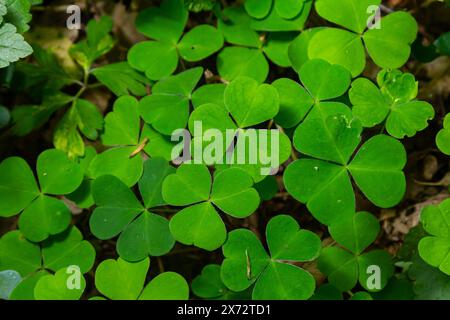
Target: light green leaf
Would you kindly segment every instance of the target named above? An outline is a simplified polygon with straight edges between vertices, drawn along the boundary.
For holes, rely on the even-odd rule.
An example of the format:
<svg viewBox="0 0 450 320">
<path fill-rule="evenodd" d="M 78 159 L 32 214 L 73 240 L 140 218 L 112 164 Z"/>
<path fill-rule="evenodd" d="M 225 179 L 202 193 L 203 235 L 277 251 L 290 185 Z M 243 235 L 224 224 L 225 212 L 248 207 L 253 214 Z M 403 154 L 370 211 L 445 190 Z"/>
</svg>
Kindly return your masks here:
<svg viewBox="0 0 450 320">
<path fill-rule="evenodd" d="M 323 28 L 312 36 L 308 49 L 308 55 L 310 59 L 322 59 L 332 64 L 337 64 L 343 66 L 351 73 L 352 77 L 359 75 L 364 69 L 366 62 L 364 46 L 359 36 L 351 32 L 345 30 L 333 28 Z"/>
<path fill-rule="evenodd" d="M 128 53 L 128 62 L 130 66 L 139 71 L 144 72 L 147 77 L 152 80 L 159 80 L 172 74 L 176 69 L 178 65 L 178 54 L 175 46 L 164 42 L 154 41 L 145 41 L 137 44 L 130 49 Z"/>
<path fill-rule="evenodd" d="M 191 30 L 184 36 L 180 42 L 177 47 L 179 51 L 180 56 L 185 60 L 190 62 L 202 60 L 209 56 L 218 51 L 222 48 L 224 41 L 222 34 L 218 30 L 213 27 L 209 25 L 201 25 L 196 27 Z"/>
<path fill-rule="evenodd" d="M 151 280 L 149 284 L 147 284 L 139 298 L 139 300 L 187 300 L 189 297 L 189 287 L 186 281 L 182 276 L 177 273 L 173 272 L 167 272 L 160 274 Z"/>
<path fill-rule="evenodd" d="M 429 206 L 424 208 L 421 214 L 421 222 L 425 230 L 431 236 L 427 236 L 420 240 L 418 247 L 420 256 L 424 261 L 448 275 L 450 275 L 450 200 L 445 200 L 438 206 Z"/>
<path fill-rule="evenodd" d="M 217 105 L 226 110 L 224 103 L 224 92 L 226 88 L 226 85 L 221 83 L 217 84 L 207 84 L 200 87 L 192 93 L 192 103 L 194 108 L 197 108 L 205 104 L 213 104 Z"/>
<path fill-rule="evenodd" d="M 319 15 L 329 21 L 347 28 L 357 33 L 362 34 L 367 27 L 368 21 L 372 13 L 368 11 L 370 6 L 378 6 L 381 4 L 381 0 L 342 0 L 338 1 L 328 0 L 316 0 L 315 7 Z"/>
<path fill-rule="evenodd" d="M 284 174 L 284 183 L 288 192 L 296 199 L 302 203 L 306 203 L 308 208 L 315 218 L 322 223 L 329 225 L 346 217 L 353 216 L 355 209 L 355 198 L 350 179 L 344 168 L 338 165 L 319 160 L 309 159 L 301 159 L 294 162 L 288 166 Z"/>
<path fill-rule="evenodd" d="M 313 1 L 306 0 L 302 10 L 296 13 L 296 15 L 291 19 L 286 19 L 282 16 L 275 10 L 272 9 L 268 15 L 262 19 L 252 19 L 251 26 L 254 29 L 260 31 L 278 32 L 279 31 L 300 31 L 304 29 L 307 20 L 312 6 Z M 275 0 L 280 2 L 284 2 L 287 0 Z M 291 10 L 290 13 L 295 14 Z"/>
<path fill-rule="evenodd" d="M 36 167 L 38 180 L 39 180 L 42 192 L 47 194 L 62 195 L 68 194 L 76 190 L 81 185 L 83 178 L 83 172 L 80 166 L 76 163 L 70 160 L 69 159 L 64 152 L 54 149 L 50 149 L 41 153 L 38 157 Z"/>
<path fill-rule="evenodd" d="M 323 60 L 317 59 L 306 62 L 302 67 L 299 72 L 300 79 L 311 95 L 317 100 L 328 100 L 342 96 L 350 86 L 351 78 L 350 74 L 342 66 L 331 64 Z"/>
<path fill-rule="evenodd" d="M 117 244 L 117 251 L 119 255 L 128 261 L 139 261 L 148 256 L 163 256 L 171 250 L 175 243 L 175 241 L 169 229 L 169 223 L 167 219 L 158 215 L 149 212 L 145 212 L 125 227 L 119 237 Z"/>
<path fill-rule="evenodd" d="M 152 7 L 141 11 L 136 20 L 136 27 L 139 32 L 153 39 L 173 44 L 177 43 L 182 34 L 188 19 L 188 10 L 185 8 L 183 0 L 164 0 L 159 8 L 157 7 Z"/>
<path fill-rule="evenodd" d="M 132 263 L 126 261 L 119 257 L 116 261 L 111 259 L 101 262 L 95 273 L 95 286 L 103 295 L 112 300 L 137 300 L 143 289 L 150 262 L 151 261 L 147 258 L 141 261 Z"/>
<path fill-rule="evenodd" d="M 89 171 L 91 178 L 95 179 L 104 175 L 111 175 L 115 176 L 125 183 L 129 187 L 134 185 L 138 181 L 142 174 L 143 170 L 143 160 L 141 155 L 139 154 L 131 158 L 131 156 L 137 147 L 119 147 L 106 150 L 106 151 L 95 156 L 89 167 Z"/>
<path fill-rule="evenodd" d="M 140 114 L 145 121 L 153 126 L 153 128 L 165 135 L 171 135 L 177 129 L 184 128 L 188 122 L 190 101 L 191 94 L 201 77 L 203 72 L 203 68 L 197 67 L 167 78 L 158 82 L 153 88 L 153 94 L 144 98 L 140 102 Z M 176 117 L 172 116 L 176 113 Z"/>
<path fill-rule="evenodd" d="M 399 141 L 384 135 L 377 135 L 368 140 L 360 149 L 348 167 L 351 174 L 358 186 L 368 199 L 378 206 L 384 208 L 388 208 L 397 204 L 402 198 L 405 193 L 406 187 L 405 177 L 402 170 L 406 164 L 406 152 L 403 146 Z"/>
<path fill-rule="evenodd" d="M 198 165 L 184 164 L 177 169 L 175 174 L 168 175 L 162 184 L 162 194 L 163 198 L 169 205 L 182 206 L 193 204 L 199 202 L 208 200 L 211 188 L 211 176 L 207 167 L 203 165 Z"/>
<path fill-rule="evenodd" d="M 416 38 L 418 30 L 418 25 L 414 18 L 407 12 L 395 12 L 385 17 L 380 20 L 381 28 L 368 30 L 363 37 L 367 50 L 370 56 L 377 65 L 383 68 L 390 68 L 392 69 L 399 68 L 405 64 L 410 56 L 411 50 L 410 46 Z"/>
<path fill-rule="evenodd" d="M 63 232 L 70 224 L 72 216 L 68 207 L 61 201 L 55 198 L 42 195 L 35 200 L 24 210 L 19 219 L 19 228 L 26 238 L 34 242 L 39 242 L 47 239 L 50 235 L 54 235 Z"/>
<path fill-rule="evenodd" d="M 162 196 L 162 185 L 165 178 L 170 174 L 174 174 L 176 170 L 171 166 L 170 166 L 168 162 L 161 158 L 151 158 L 144 163 L 144 171 L 142 176 L 139 182 L 139 188 L 141 195 L 146 208 L 152 208 L 165 205 L 166 203 Z"/>
<path fill-rule="evenodd" d="M 230 112 L 240 128 L 244 128 L 258 124 L 273 118 L 279 112 L 279 98 L 277 90 L 269 84 L 259 84 L 256 80 L 246 77 L 239 77 L 230 83 L 226 89 L 224 94 L 225 104 L 229 112 Z"/>
<path fill-rule="evenodd" d="M 129 94 L 132 94 L 136 96 L 144 96 L 147 92 L 147 87 L 149 84 L 149 80 L 145 77 L 130 67 L 130 65 L 126 62 L 120 62 L 118 63 L 109 64 L 92 70 L 92 74 L 103 84 L 117 96 L 125 96 Z"/>
<path fill-rule="evenodd" d="M 377 237 L 380 230 L 380 226 L 378 220 L 371 214 L 367 212 L 358 212 L 353 217 L 349 217 L 330 226 L 329 231 L 334 240 L 355 254 L 361 254 L 368 246 L 374 242 Z"/>
<path fill-rule="evenodd" d="M 279 32 L 275 33 L 271 33 L 267 36 L 266 43 L 263 50 L 269 59 L 277 65 L 283 67 L 290 67 L 291 65 L 288 54 L 288 49 L 290 44 L 296 37 L 299 33 L 291 32 Z"/>
<path fill-rule="evenodd" d="M 2 161 L 0 165 L 0 217 L 9 217 L 18 213 L 27 207 L 39 194 L 39 190 L 34 177 L 33 173 L 27 163 L 22 158 L 12 157 Z"/>
<path fill-rule="evenodd" d="M 244 218 L 255 212 L 259 205 L 260 201 L 258 192 L 253 187 L 253 180 L 246 172 L 238 168 L 231 168 L 220 171 L 215 175 L 211 195 L 211 201 L 223 211 L 232 216 L 238 218 Z"/>
<path fill-rule="evenodd" d="M 7 23 L 0 27 L 0 68 L 8 67 L 10 63 L 15 62 L 22 58 L 24 58 L 31 54 L 33 50 L 29 44 L 25 41 L 22 35 L 18 34 L 15 26 L 11 24 Z"/>
<path fill-rule="evenodd" d="M 259 19 L 263 18 L 267 16 L 271 10 L 272 4 L 272 0 L 246 0 L 245 3 L 245 8 L 248 14 L 253 17 Z"/>
<path fill-rule="evenodd" d="M 442 152 L 447 155 L 450 155 L 450 115 L 448 114 L 447 114 L 444 119 L 443 128 L 438 133 L 436 137 L 436 144 L 441 152 Z"/>
<path fill-rule="evenodd" d="M 26 240 L 24 236 L 17 230 L 11 231 L 3 235 L 0 239 L 0 270 L 14 270 L 20 273 L 23 278 L 32 273 L 41 267 L 41 254 L 39 245 Z"/>
<path fill-rule="evenodd" d="M 54 275 L 47 275 L 43 276 L 38 280 L 34 289 L 34 295 L 36 300 L 79 300 L 83 293 L 86 286 L 86 282 L 83 276 L 81 276 L 80 283 L 80 288 L 69 288 L 68 284 L 70 281 L 71 274 L 66 273 L 66 268 L 60 270 Z"/>
<path fill-rule="evenodd" d="M 289 45 L 288 50 L 288 56 L 291 64 L 293 68 L 297 73 L 305 63 L 309 60 L 309 56 L 308 51 L 309 44 L 313 36 L 318 32 L 324 28 L 321 27 L 316 27 L 305 30 L 298 35 Z"/>
<path fill-rule="evenodd" d="M 5 21 L 10 23 L 16 27 L 19 33 L 23 33 L 29 30 L 29 25 L 27 24 L 31 21 L 32 17 L 31 13 L 29 12 L 31 7 L 29 0 L 7 0 L 3 1 L 6 6 L 7 11 L 3 17 Z"/>
<path fill-rule="evenodd" d="M 302 230 L 294 218 L 287 215 L 278 215 L 270 220 L 266 228 L 266 238 L 272 259 L 280 261 L 300 261 L 302 262 L 311 261 L 318 257 L 321 246 L 320 238 L 312 232 L 307 230 Z"/>
<path fill-rule="evenodd" d="M 11 294 L 17 286 L 21 281 L 22 279 L 20 275 L 17 271 L 11 270 L 0 271 L 0 299 L 5 300 L 9 300 Z M 0 9 L 1 11 L 1 6 Z"/>
<path fill-rule="evenodd" d="M 23 279 L 13 291 L 10 296 L 10 300 L 35 300 L 34 295 L 34 289 L 38 280 L 42 277 L 49 274 L 46 270 L 40 270 L 35 273 L 31 274 Z"/>
<path fill-rule="evenodd" d="M 243 76 L 252 78 L 261 83 L 265 81 L 269 72 L 269 65 L 264 55 L 260 50 L 251 48 L 235 47 L 231 46 L 223 49 L 217 56 L 217 66 L 219 74 L 222 78 L 228 81 L 232 81 L 238 77 Z"/>
<path fill-rule="evenodd" d="M 312 98 L 304 88 L 293 80 L 286 78 L 280 78 L 272 83 L 272 86 L 276 88 L 278 92 L 280 100 L 280 108 L 279 112 L 275 118 L 274 121 L 284 128 L 291 128 L 297 125 L 302 120 L 303 120 L 311 108 L 314 102 Z"/>
<path fill-rule="evenodd" d="M 233 291 L 243 291 L 253 284 L 264 270 L 269 262 L 270 258 L 265 251 L 255 234 L 248 230 L 244 229 L 238 229 L 229 233 L 227 241 L 222 248 L 225 258 L 221 267 L 221 278 L 224 284 Z"/>
<path fill-rule="evenodd" d="M 75 265 L 79 268 L 82 273 L 86 273 L 90 271 L 94 264 L 96 255 L 95 249 L 88 241 L 84 240 L 81 232 L 75 227 L 71 227 L 63 233 L 51 237 L 43 243 L 42 248 L 43 264 L 45 268 L 56 272 L 60 269 Z"/>
<path fill-rule="evenodd" d="M 390 71 L 384 70 L 378 74 L 379 89 L 370 81 L 364 78 L 359 78 L 353 82 L 349 95 L 351 101 L 353 105 L 353 114 L 360 119 L 365 127 L 371 127 L 382 122 L 386 118 L 386 129 L 389 134 L 397 138 L 411 137 L 428 126 L 428 121 L 434 118 L 435 113 L 433 108 L 429 103 L 421 101 L 415 100 L 417 93 L 417 83 L 413 75 L 408 73 L 403 73 L 397 70 Z"/>
<path fill-rule="evenodd" d="M 260 47 L 261 43 L 258 33 L 250 28 L 251 21 L 250 17 L 245 11 L 243 7 L 228 7 L 223 10 L 223 16 L 218 21 L 218 29 L 222 32 L 224 37 L 227 42 L 232 44 L 256 48 Z"/>
</svg>

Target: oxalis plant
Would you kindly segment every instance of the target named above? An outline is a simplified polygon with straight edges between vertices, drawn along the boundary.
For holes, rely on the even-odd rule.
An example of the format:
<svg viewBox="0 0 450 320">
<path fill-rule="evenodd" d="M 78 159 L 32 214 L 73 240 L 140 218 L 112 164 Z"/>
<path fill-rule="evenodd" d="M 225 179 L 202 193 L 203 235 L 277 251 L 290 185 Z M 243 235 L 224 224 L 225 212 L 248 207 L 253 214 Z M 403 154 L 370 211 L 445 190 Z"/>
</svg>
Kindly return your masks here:
<svg viewBox="0 0 450 320">
<path fill-rule="evenodd" d="M 0 219 L 8 226 L 0 229 L 0 300 L 90 300 L 282 299 L 295 300 L 450 299 L 450 199 L 421 205 L 420 222 L 404 237 L 401 249 L 386 246 L 386 213 L 407 207 L 404 200 L 412 179 L 407 170 L 414 153 L 410 140 L 428 133 L 433 122 L 433 151 L 448 160 L 450 153 L 450 118 L 434 107 L 421 92 L 420 77 L 409 64 L 419 24 L 408 10 L 380 10 L 381 0 L 291 0 L 199 1 L 165 0 L 139 6 L 132 27 L 133 39 L 124 44 L 119 22 L 105 14 L 97 14 L 84 25 L 76 40 L 65 46 L 64 59 L 42 43 L 26 42 L 21 34 L 29 30 L 31 3 L 38 5 L 39 1 L 0 1 L 0 68 L 7 68 L 9 76 L 0 80 L 8 95 L 0 98 L 0 126 L 7 140 L 43 135 L 46 145 L 33 156 L 23 151 L 3 157 L 0 164 Z M 445 53 L 445 36 L 435 43 Z M 8 96 L 20 96 L 12 103 Z M 32 57 L 19 61 L 34 52 Z"/>
</svg>

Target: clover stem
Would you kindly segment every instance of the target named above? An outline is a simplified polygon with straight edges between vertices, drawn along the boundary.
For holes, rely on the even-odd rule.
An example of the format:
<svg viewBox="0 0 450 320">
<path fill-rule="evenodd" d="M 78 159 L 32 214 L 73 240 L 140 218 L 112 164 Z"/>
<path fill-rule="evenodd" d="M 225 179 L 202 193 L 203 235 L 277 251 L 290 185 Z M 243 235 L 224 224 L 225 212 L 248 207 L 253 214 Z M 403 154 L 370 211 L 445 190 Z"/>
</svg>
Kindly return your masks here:
<svg viewBox="0 0 450 320">
<path fill-rule="evenodd" d="M 159 257 L 157 258 L 158 264 L 158 266 L 161 274 L 162 273 L 164 272 L 164 266 L 161 258 Z"/>
<path fill-rule="evenodd" d="M 294 149 L 292 149 L 291 152 L 291 156 L 293 160 L 298 160 L 298 158 Z"/>
</svg>

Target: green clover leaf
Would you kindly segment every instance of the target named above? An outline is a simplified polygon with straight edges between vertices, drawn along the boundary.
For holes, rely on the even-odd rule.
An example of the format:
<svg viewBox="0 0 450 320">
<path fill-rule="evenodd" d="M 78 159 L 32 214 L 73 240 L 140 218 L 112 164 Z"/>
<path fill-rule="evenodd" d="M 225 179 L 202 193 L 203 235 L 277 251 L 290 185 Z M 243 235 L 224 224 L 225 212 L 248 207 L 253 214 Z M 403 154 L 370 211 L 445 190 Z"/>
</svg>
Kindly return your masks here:
<svg viewBox="0 0 450 320">
<path fill-rule="evenodd" d="M 169 204 L 175 206 L 188 206 L 173 216 L 170 222 L 170 230 L 177 241 L 187 245 L 194 245 L 200 248 L 210 251 L 217 249 L 224 243 L 226 236 L 226 228 L 220 216 L 214 206 L 233 217 L 244 218 L 252 214 L 258 207 L 260 200 L 257 192 L 253 187 L 253 180 L 246 172 L 238 168 L 230 168 L 216 172 L 213 183 L 208 169 L 205 165 L 183 164 L 177 169 L 176 173 L 168 176 L 162 186 L 163 199 Z"/>
<path fill-rule="evenodd" d="M 421 101 L 415 100 L 417 93 L 417 83 L 413 75 L 408 73 L 401 73 L 399 70 L 391 71 L 384 70 L 379 73 L 378 78 L 380 89 L 375 86 L 370 80 L 363 78 L 359 78 L 354 81 L 349 92 L 350 101 L 353 105 L 353 114 L 360 119 L 364 127 L 372 127 L 386 120 L 386 129 L 389 134 L 396 138 L 402 139 L 406 136 L 411 137 L 428 126 L 428 121 L 434 118 L 435 113 L 433 108 L 429 103 Z"/>
<path fill-rule="evenodd" d="M 59 150 L 66 152 L 70 158 L 80 157 L 84 155 L 85 151 L 85 146 L 81 134 L 91 140 L 96 140 L 98 136 L 98 132 L 103 128 L 103 118 L 96 105 L 87 100 L 81 99 L 75 99 L 70 108 L 59 123 L 55 131 L 53 139 L 54 146 Z"/>
<path fill-rule="evenodd" d="M 199 106 L 191 114 L 189 121 L 189 129 L 194 137 L 191 141 L 191 157 L 198 163 L 203 163 L 207 165 L 215 165 L 218 170 L 231 166 L 240 168 L 247 172 L 257 183 L 261 181 L 270 173 L 263 174 L 262 169 L 272 172 L 288 159 L 291 153 L 291 143 L 287 135 L 279 130 L 274 134 L 276 130 L 252 129 L 242 129 L 248 126 L 270 119 L 277 112 L 278 104 L 278 94 L 269 84 L 258 85 L 253 79 L 241 77 L 237 79 L 229 86 L 230 90 L 226 89 L 226 109 L 220 106 L 210 103 Z M 219 131 L 220 135 L 214 134 L 215 139 L 225 142 L 217 146 L 213 144 L 213 149 L 208 142 L 212 140 L 208 133 L 211 128 Z M 269 162 L 278 151 L 277 163 Z M 196 122 L 201 122 L 202 126 L 201 133 L 196 128 Z M 260 96 L 265 98 L 264 102 L 258 96 L 258 91 L 261 91 Z M 243 91 L 250 93 L 248 95 L 240 94 Z M 246 108 L 239 108 L 240 105 L 246 105 Z M 239 124 L 235 119 L 241 119 Z M 234 138 L 237 139 L 234 145 Z"/>
<path fill-rule="evenodd" d="M 239 77 L 230 83 L 227 87 L 224 94 L 225 104 L 228 110 L 231 114 L 240 128 L 249 127 L 263 122 L 273 118 L 279 112 L 279 99 L 277 90 L 270 85 L 266 84 L 258 84 L 257 80 L 245 77 Z"/>
<path fill-rule="evenodd" d="M 22 280 L 13 290 L 10 295 L 10 300 L 35 300 L 34 289 L 38 280 L 42 277 L 49 274 L 46 270 L 40 270 L 36 272 L 22 279 Z"/>
<path fill-rule="evenodd" d="M 145 282 L 151 259 L 147 258 L 138 262 L 128 262 L 120 258 L 116 260 L 104 260 L 98 267 L 95 274 L 95 286 L 103 295 L 112 300 L 187 300 L 189 296 L 189 288 L 184 278 L 178 274 L 173 272 L 167 272 L 160 274 L 154 278 L 144 287 Z"/>
<path fill-rule="evenodd" d="M 90 164 L 89 170 L 89 176 L 94 179 L 104 175 L 114 175 L 130 187 L 134 185 L 142 175 L 143 167 L 143 153 L 156 157 L 162 157 L 167 160 L 171 160 L 171 155 L 173 143 L 154 130 L 151 126 L 146 124 L 141 130 L 139 111 L 139 103 L 134 97 L 128 96 L 123 96 L 116 100 L 113 107 L 113 111 L 108 113 L 105 118 L 105 124 L 101 139 L 105 146 L 114 147 L 94 157 Z"/>
<path fill-rule="evenodd" d="M 339 300 L 343 300 L 343 296 L 341 291 L 332 285 L 328 283 L 324 283 L 326 284 L 323 284 L 319 287 L 317 289 L 313 296 L 309 299 L 312 300 L 335 300 L 335 301 Z"/>
<path fill-rule="evenodd" d="M 0 185 L 2 186 L 0 194 L 1 204 L 0 210 L 3 217 L 8 217 L 23 212 L 19 219 L 19 226 L 26 237 L 30 240 L 37 242 L 42 241 L 50 236 L 62 232 L 69 226 L 71 219 L 71 213 L 66 205 L 59 200 L 48 195 L 64 195 L 73 192 L 81 185 L 83 178 L 83 173 L 79 165 L 69 160 L 64 152 L 50 148 L 39 155 L 36 167 L 40 190 L 38 187 L 32 171 L 23 159 L 15 157 L 5 159 L 0 165 Z"/>
<path fill-rule="evenodd" d="M 315 281 L 311 274 L 304 270 L 286 262 L 302 262 L 314 260 L 319 255 L 320 247 L 320 239 L 312 232 L 300 229 L 298 224 L 291 216 L 281 215 L 270 219 L 266 229 L 266 238 L 271 256 L 269 256 L 255 234 L 245 229 L 240 229 L 230 232 L 227 241 L 223 247 L 223 252 L 225 257 L 221 269 L 221 277 L 224 284 L 233 291 L 243 291 L 255 283 L 252 296 L 254 300 L 267 299 L 292 299 L 305 300 L 312 296 L 315 288 Z"/>
<path fill-rule="evenodd" d="M 207 84 L 200 87 L 193 92 L 192 96 L 192 100 L 193 108 L 195 109 L 205 104 L 214 104 L 224 109 L 226 109 L 224 102 L 224 92 L 227 86 L 226 84 L 218 83 L 214 83 L 212 84 Z"/>
<path fill-rule="evenodd" d="M 197 67 L 164 79 L 154 85 L 152 91 L 152 95 L 146 96 L 140 101 L 139 110 L 142 117 L 147 123 L 152 125 L 157 131 L 165 135 L 171 135 L 176 129 L 185 128 L 189 117 L 190 101 L 192 97 L 192 92 L 200 80 L 203 72 L 203 68 Z"/>
<path fill-rule="evenodd" d="M 392 207 L 400 201 L 405 193 L 406 183 L 402 170 L 406 163 L 406 153 L 402 144 L 396 140 L 385 135 L 378 135 L 371 138 L 362 145 L 354 157 L 350 160 L 361 139 L 361 126 L 358 121 L 350 120 L 344 115 L 334 115 L 324 119 L 312 119 L 301 124 L 297 130 L 297 137 L 294 141 L 295 146 L 300 152 L 314 158 L 306 158 L 298 160 L 289 165 L 284 174 L 284 182 L 287 190 L 295 198 L 306 205 L 315 218 L 322 223 L 329 225 L 352 214 L 355 210 L 355 197 L 349 174 L 353 177 L 357 185 L 366 197 L 378 206 L 386 208 Z"/>
<path fill-rule="evenodd" d="M 24 40 L 23 36 L 18 33 L 16 28 L 13 24 L 6 23 L 0 27 L 0 68 L 6 67 L 22 58 L 29 56 L 33 51 L 32 47 Z"/>
<path fill-rule="evenodd" d="M 185 34 L 180 42 L 188 17 L 188 11 L 185 7 L 183 0 L 164 0 L 159 8 L 149 8 L 141 11 L 136 21 L 136 26 L 139 32 L 157 41 L 147 41 L 141 42 L 132 47 L 128 55 L 128 62 L 134 68 L 145 73 L 148 78 L 152 80 L 159 80 L 172 74 L 177 69 L 179 56 L 184 60 L 189 62 L 198 61 L 206 58 L 221 49 L 223 45 L 223 38 L 220 32 L 210 25 L 200 25 L 195 27 Z"/>
<path fill-rule="evenodd" d="M 323 249 L 318 261 L 318 269 L 327 276 L 329 283 L 342 291 L 350 290 L 359 282 L 367 291 L 379 291 L 385 287 L 394 272 L 394 268 L 391 256 L 386 252 L 382 250 L 375 250 L 363 253 L 368 246 L 376 239 L 380 230 L 379 224 L 376 218 L 368 212 L 360 212 L 355 214 L 351 217 L 347 217 L 329 227 L 330 233 L 334 240 L 344 248 L 334 246 Z M 369 266 L 378 266 L 380 271 L 380 287 L 372 286 L 369 278 L 371 274 L 369 271 Z"/>
<path fill-rule="evenodd" d="M 3 6 L 7 8 L 2 15 L 5 22 L 7 22 L 15 26 L 20 33 L 23 33 L 29 30 L 29 26 L 28 24 L 32 18 L 30 11 L 31 6 L 30 1 L 24 0 L 3 0 Z"/>
<path fill-rule="evenodd" d="M 441 152 L 442 152 L 447 155 L 450 155 L 450 114 L 447 114 L 444 119 L 443 128 L 438 133 L 436 137 L 436 144 Z"/>
<path fill-rule="evenodd" d="M 95 258 L 95 250 L 89 242 L 83 239 L 81 232 L 75 227 L 71 227 L 63 233 L 50 237 L 43 242 L 41 248 L 38 244 L 28 241 L 21 232 L 17 230 L 6 233 L 0 240 L 0 270 L 15 270 L 24 278 L 42 270 L 51 270 L 55 272 L 60 269 L 74 265 L 79 266 L 81 273 L 86 273 L 91 269 L 94 264 Z"/>
<path fill-rule="evenodd" d="M 267 78 L 269 67 L 266 57 L 276 64 L 283 67 L 290 67 L 290 62 L 288 56 L 288 47 L 290 43 L 297 35 L 295 32 L 276 32 L 268 34 L 265 40 L 260 39 L 259 34 L 251 28 L 251 20 L 242 7 L 228 7 L 223 12 L 223 16 L 218 23 L 218 28 L 222 33 L 226 41 L 237 46 L 225 47 L 219 54 L 217 58 L 218 71 L 222 78 L 231 81 L 240 76 L 246 76 L 254 79 L 261 83 Z"/>
<path fill-rule="evenodd" d="M 66 273 L 66 269 L 65 268 L 58 271 L 53 275 L 44 275 L 38 280 L 34 289 L 34 296 L 36 300 L 79 300 L 84 292 L 86 286 L 86 282 L 85 278 L 81 275 L 80 284 L 80 288 L 69 288 L 67 284 L 69 280 L 70 274 Z"/>
<path fill-rule="evenodd" d="M 450 276 L 450 200 L 445 200 L 438 206 L 428 206 L 423 209 L 420 219 L 424 229 L 431 236 L 427 236 L 420 240 L 418 247 L 420 256 L 423 260 L 432 266 L 437 268 L 446 274 Z"/>
<path fill-rule="evenodd" d="M 298 73 L 305 62 L 310 61 L 308 53 L 309 44 L 314 35 L 318 33 L 319 31 L 325 29 L 322 27 L 316 27 L 310 28 L 305 30 L 298 35 L 289 45 L 288 50 L 288 57 L 291 65 L 294 70 Z"/>
<path fill-rule="evenodd" d="M 192 282 L 191 287 L 194 294 L 199 297 L 204 299 L 225 300 L 249 300 L 251 297 L 251 291 L 247 290 L 240 292 L 235 292 L 228 289 L 223 283 L 220 276 L 221 265 L 211 264 L 203 267 L 201 274 L 196 277 Z"/>
<path fill-rule="evenodd" d="M 299 71 L 299 77 L 304 87 L 289 79 L 278 79 L 272 85 L 277 89 L 280 99 L 280 108 L 279 112 L 275 118 L 276 122 L 289 128 L 293 127 L 303 120 L 307 121 L 316 118 L 322 118 L 324 122 L 327 116 L 338 114 L 351 114 L 351 110 L 343 103 L 332 101 L 326 101 L 342 96 L 347 90 L 350 85 L 351 77 L 348 71 L 344 68 L 338 65 L 332 65 L 325 61 L 319 59 L 315 59 L 303 64 Z M 294 144 L 298 137 L 298 133 L 294 132 Z"/>
<path fill-rule="evenodd" d="M 316 33 L 310 40 L 308 51 L 308 55 L 310 59 L 320 58 L 334 64 L 340 64 L 349 70 L 354 77 L 360 74 L 365 66 L 365 54 L 364 45 L 373 61 L 382 68 L 399 68 L 408 60 L 411 51 L 410 46 L 416 37 L 418 29 L 417 23 L 409 13 L 403 12 L 395 12 L 384 17 L 379 21 L 380 27 L 376 27 L 367 29 L 370 16 L 368 9 L 372 6 L 379 6 L 382 0 L 343 0 L 339 1 L 329 0 L 318 0 L 315 4 L 316 10 L 320 16 L 329 21 L 346 28 L 351 31 L 334 28 L 326 28 Z"/>
<path fill-rule="evenodd" d="M 153 158 L 146 161 L 144 165 L 144 172 L 139 182 L 139 188 L 144 204 L 140 203 L 129 187 L 117 178 L 110 175 L 101 176 L 94 181 L 92 188 L 93 197 L 97 206 L 90 218 L 90 227 L 93 234 L 98 238 L 102 240 L 110 239 L 120 234 L 117 243 L 117 250 L 120 256 L 129 261 L 138 261 L 150 256 L 162 256 L 171 250 L 174 244 L 174 240 L 170 233 L 168 221 L 163 217 L 151 212 L 152 208 L 165 205 L 161 195 L 161 186 L 165 177 L 175 171 L 163 158 Z"/>
</svg>

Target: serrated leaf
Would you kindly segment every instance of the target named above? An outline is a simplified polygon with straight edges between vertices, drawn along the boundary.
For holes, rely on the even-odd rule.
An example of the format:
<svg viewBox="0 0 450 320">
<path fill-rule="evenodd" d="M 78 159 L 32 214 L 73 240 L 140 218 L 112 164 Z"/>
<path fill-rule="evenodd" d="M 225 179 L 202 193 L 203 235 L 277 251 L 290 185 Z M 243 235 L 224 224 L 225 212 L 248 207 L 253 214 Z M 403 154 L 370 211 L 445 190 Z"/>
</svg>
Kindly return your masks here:
<svg viewBox="0 0 450 320">
<path fill-rule="evenodd" d="M 22 58 L 24 58 L 31 54 L 33 50 L 20 34 L 16 33 L 16 28 L 13 24 L 6 23 L 0 27 L 0 68 L 8 67 L 10 63 L 15 62 Z"/>
<path fill-rule="evenodd" d="M 149 85 L 149 80 L 145 77 L 130 67 L 130 65 L 126 62 L 122 62 L 118 63 L 110 64 L 92 70 L 92 74 L 102 83 L 116 95 L 119 96 L 125 96 L 129 94 L 132 94 L 136 96 L 144 96 L 147 92 L 147 85 Z"/>
<path fill-rule="evenodd" d="M 243 76 L 252 78 L 261 83 L 265 81 L 269 72 L 269 65 L 262 52 L 258 49 L 238 47 L 231 46 L 223 49 L 217 56 L 217 66 L 219 75 L 227 81 L 231 81 L 239 77 Z"/>
</svg>

